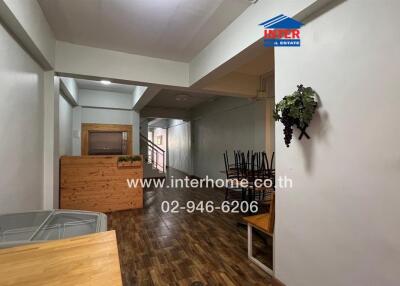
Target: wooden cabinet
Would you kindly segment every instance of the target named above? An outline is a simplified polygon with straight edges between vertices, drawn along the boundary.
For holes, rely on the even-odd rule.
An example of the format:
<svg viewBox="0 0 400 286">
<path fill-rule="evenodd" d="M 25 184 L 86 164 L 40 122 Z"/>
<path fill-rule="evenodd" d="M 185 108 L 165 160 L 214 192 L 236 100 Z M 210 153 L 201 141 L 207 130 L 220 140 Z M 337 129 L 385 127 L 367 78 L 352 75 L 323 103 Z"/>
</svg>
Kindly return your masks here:
<svg viewBox="0 0 400 286">
<path fill-rule="evenodd" d="M 128 155 L 132 155 L 132 125 L 105 124 L 85 123 L 81 126 L 82 133 L 81 140 L 81 155 L 85 156 L 89 155 L 91 134 L 102 134 L 108 133 L 110 134 L 115 133 L 126 134 L 126 138 L 123 138 L 123 142 L 120 143 L 126 146 L 121 146 L 121 149 L 125 150 L 125 152 L 121 151 L 120 155 L 121 154 Z M 115 154 L 119 154 L 117 153 L 100 153 L 103 154 L 108 154 L 106 155 Z"/>
</svg>

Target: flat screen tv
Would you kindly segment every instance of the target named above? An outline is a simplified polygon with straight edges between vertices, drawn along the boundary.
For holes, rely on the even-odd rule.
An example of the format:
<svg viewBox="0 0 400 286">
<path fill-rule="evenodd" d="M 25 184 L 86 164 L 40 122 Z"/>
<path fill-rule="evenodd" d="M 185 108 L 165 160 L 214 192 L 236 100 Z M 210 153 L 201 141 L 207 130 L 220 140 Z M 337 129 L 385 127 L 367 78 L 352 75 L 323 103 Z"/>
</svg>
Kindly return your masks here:
<svg viewBox="0 0 400 286">
<path fill-rule="evenodd" d="M 89 146 L 88 151 L 89 155 L 127 155 L 127 132 L 119 132 L 97 131 L 89 131 Z"/>
</svg>

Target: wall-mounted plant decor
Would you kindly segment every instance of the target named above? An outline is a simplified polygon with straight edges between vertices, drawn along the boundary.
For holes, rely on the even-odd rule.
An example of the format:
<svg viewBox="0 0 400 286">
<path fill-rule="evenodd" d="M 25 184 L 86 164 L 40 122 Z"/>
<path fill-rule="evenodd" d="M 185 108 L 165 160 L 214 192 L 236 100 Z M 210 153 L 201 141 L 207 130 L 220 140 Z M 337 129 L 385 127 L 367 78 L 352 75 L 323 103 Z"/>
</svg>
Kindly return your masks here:
<svg viewBox="0 0 400 286">
<path fill-rule="evenodd" d="M 306 138 L 310 139 L 309 135 L 305 132 L 310 123 L 317 107 L 316 92 L 310 87 L 305 87 L 301 84 L 297 86 L 297 90 L 291 95 L 285 96 L 276 106 L 274 112 L 274 120 L 283 122 L 284 128 L 284 138 L 286 146 L 289 147 L 292 138 L 293 130 L 293 126 L 298 128 L 301 132 L 299 139 L 300 141 L 304 135 Z"/>
</svg>

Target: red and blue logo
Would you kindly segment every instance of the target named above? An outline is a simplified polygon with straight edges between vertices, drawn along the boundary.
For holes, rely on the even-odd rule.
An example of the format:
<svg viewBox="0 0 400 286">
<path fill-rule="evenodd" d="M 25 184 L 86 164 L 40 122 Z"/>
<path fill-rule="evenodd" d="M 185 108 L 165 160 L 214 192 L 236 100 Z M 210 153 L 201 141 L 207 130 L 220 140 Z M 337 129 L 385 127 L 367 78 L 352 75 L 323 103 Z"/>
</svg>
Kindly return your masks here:
<svg viewBox="0 0 400 286">
<path fill-rule="evenodd" d="M 301 42 L 300 35 L 300 29 L 303 23 L 291 18 L 282 14 L 275 17 L 264 22 L 259 24 L 260 26 L 264 26 L 264 47 L 300 47 Z"/>
</svg>

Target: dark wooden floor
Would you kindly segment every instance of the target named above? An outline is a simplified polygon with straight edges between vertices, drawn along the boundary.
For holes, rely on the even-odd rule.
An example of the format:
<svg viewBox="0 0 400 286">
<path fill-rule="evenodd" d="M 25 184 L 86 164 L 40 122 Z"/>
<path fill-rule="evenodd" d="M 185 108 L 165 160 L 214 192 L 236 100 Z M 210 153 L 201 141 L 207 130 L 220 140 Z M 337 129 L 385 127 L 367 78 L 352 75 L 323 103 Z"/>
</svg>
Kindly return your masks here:
<svg viewBox="0 0 400 286">
<path fill-rule="evenodd" d="M 196 212 L 191 215 L 181 210 L 179 214 L 161 213 L 161 202 L 165 200 L 169 201 L 176 200 L 183 204 L 190 200 L 197 202 L 201 200 L 205 201 L 212 200 L 217 204 L 224 200 L 223 192 L 212 189 L 187 189 L 183 190 L 165 189 L 153 189 L 145 191 L 145 208 L 138 210 L 115 212 L 108 214 L 109 229 L 116 229 L 124 285 L 257 285 L 269 285 L 272 278 L 247 259 L 247 229 L 236 225 L 241 216 L 233 214 L 225 214 L 219 211 L 209 214 Z M 272 260 L 272 250 L 263 237 L 254 234 L 255 251 L 258 258 L 270 265 Z M 173 176 L 177 177 L 183 175 L 175 171 L 171 170 Z"/>
</svg>

